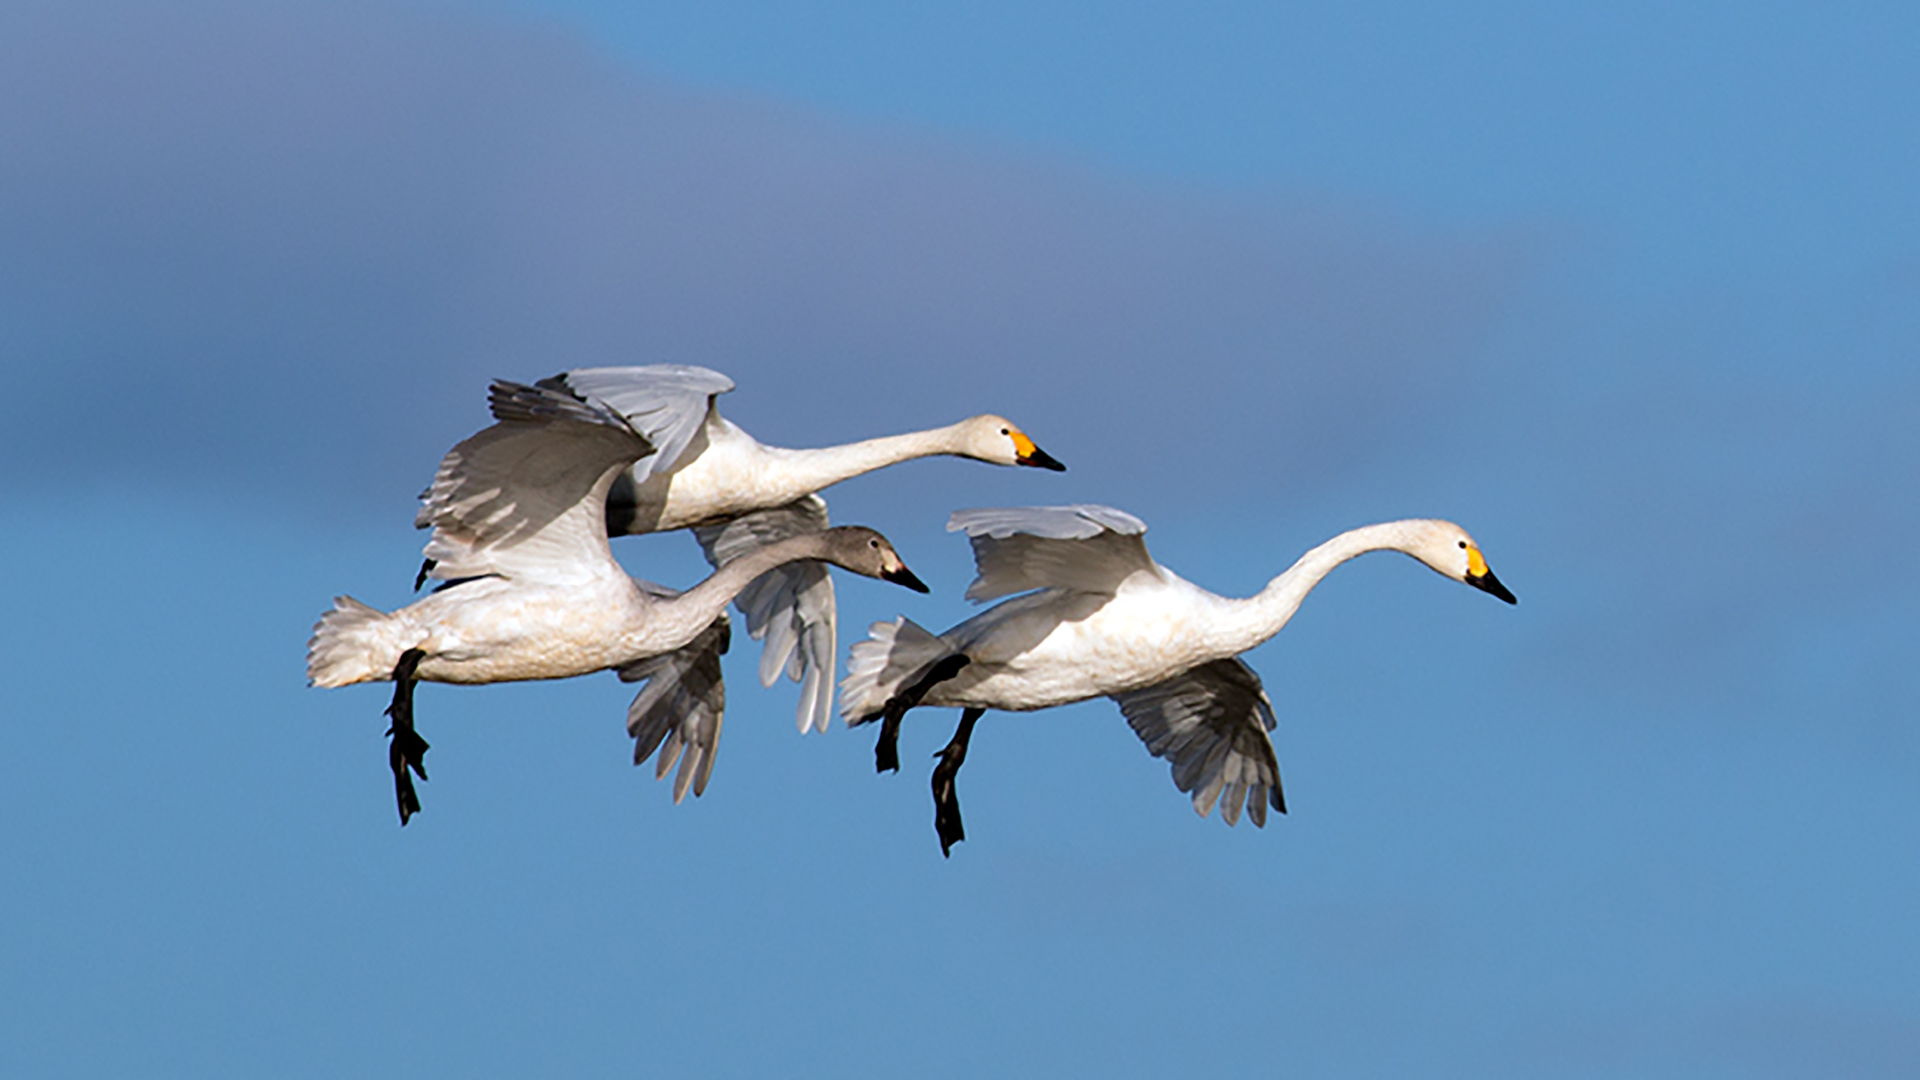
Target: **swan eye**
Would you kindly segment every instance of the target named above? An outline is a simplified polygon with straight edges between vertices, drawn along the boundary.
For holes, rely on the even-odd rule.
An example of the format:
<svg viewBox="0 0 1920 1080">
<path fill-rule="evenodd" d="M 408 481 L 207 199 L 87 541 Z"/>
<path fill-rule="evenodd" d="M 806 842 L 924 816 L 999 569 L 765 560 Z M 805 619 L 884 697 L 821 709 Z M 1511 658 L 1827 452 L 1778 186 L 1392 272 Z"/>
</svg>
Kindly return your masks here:
<svg viewBox="0 0 1920 1080">
<path fill-rule="evenodd" d="M 1467 547 L 1467 542 L 1463 540 L 1458 541 L 1458 546 L 1464 551 Z"/>
<path fill-rule="evenodd" d="M 1010 429 L 1003 427 L 999 432 L 1004 436 L 1010 436 L 1011 434 Z"/>
<path fill-rule="evenodd" d="M 879 543 L 877 539 L 869 539 L 870 546 L 877 551 L 879 547 Z"/>
</svg>

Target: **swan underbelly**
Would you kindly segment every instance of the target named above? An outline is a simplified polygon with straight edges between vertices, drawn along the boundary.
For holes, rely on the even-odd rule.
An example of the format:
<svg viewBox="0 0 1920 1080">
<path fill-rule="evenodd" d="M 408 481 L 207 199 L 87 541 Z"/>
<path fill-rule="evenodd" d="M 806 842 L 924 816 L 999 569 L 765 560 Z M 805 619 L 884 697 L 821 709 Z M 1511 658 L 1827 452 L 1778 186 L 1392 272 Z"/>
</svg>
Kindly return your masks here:
<svg viewBox="0 0 1920 1080">
<path fill-rule="evenodd" d="M 1166 589 L 1123 592 L 1099 604 L 1101 598 L 1075 593 L 1036 594 L 1037 603 L 1022 604 L 1023 597 L 943 634 L 972 661 L 955 678 L 934 688 L 924 703 L 1021 711 L 1055 706 L 1155 685 L 1216 656 L 1205 640 L 1209 611 Z"/>
<path fill-rule="evenodd" d="M 573 677 L 635 660 L 635 606 L 613 590 L 526 585 L 491 579 L 458 586 L 427 598 L 395 615 L 418 623 L 426 634 L 418 647 L 425 653 L 416 676 L 425 681 L 471 684 Z"/>
</svg>

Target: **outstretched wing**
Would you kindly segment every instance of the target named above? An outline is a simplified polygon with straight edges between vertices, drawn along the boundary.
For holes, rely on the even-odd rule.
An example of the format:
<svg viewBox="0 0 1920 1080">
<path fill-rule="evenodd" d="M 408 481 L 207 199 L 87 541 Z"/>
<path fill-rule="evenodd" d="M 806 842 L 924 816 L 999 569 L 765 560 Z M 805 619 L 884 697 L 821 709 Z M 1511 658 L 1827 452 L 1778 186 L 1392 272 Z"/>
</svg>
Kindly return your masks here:
<svg viewBox="0 0 1920 1080">
<path fill-rule="evenodd" d="M 574 369 L 538 382 L 539 386 L 565 390 L 614 410 L 656 447 L 658 452 L 635 466 L 633 482 L 644 482 L 653 472 L 668 469 L 677 462 L 706 421 L 714 396 L 734 390 L 734 382 L 723 374 L 697 366 L 664 364 L 658 365 Z"/>
<path fill-rule="evenodd" d="M 1225 822 L 1236 824 L 1243 804 L 1255 826 L 1264 826 L 1267 806 L 1285 813 L 1277 760 L 1267 733 L 1277 726 L 1272 707 L 1256 673 L 1237 657 L 1205 663 L 1161 684 L 1112 697 L 1152 755 L 1170 760 L 1173 780 L 1180 791 L 1191 793 L 1195 810 L 1204 817 L 1219 798 Z"/>
<path fill-rule="evenodd" d="M 1112 594 L 1127 577 L 1138 572 L 1159 573 L 1144 544 L 1145 524 L 1128 513 L 1104 506 L 1085 504 L 1055 507 L 988 508 L 957 511 L 950 516 L 948 531 L 966 531 L 972 544 L 978 574 L 964 595 L 977 602 L 1034 589 L 1049 588 Z"/>
<path fill-rule="evenodd" d="M 616 475 L 654 450 L 652 444 L 614 411 L 561 390 L 496 380 L 490 389 L 490 405 L 498 422 L 454 446 L 442 460 L 416 516 L 415 527 L 435 529 L 424 551 L 434 578 L 451 579 L 498 574 L 528 580 L 569 580 L 613 566 L 603 524 L 606 493 Z"/>
<path fill-rule="evenodd" d="M 801 560 L 778 567 L 755 579 L 733 601 L 746 618 L 750 637 L 764 641 L 759 673 L 762 684 L 771 687 L 783 671 L 802 686 L 795 720 L 800 731 L 826 730 L 831 715 L 836 644 L 836 606 L 833 586 L 825 563 Z M 784 506 L 748 513 L 719 525 L 694 527 L 693 531 L 711 564 L 718 568 L 747 552 L 796 535 L 823 531 L 829 526 L 825 500 L 810 494 Z"/>
<path fill-rule="evenodd" d="M 655 778 L 663 778 L 679 763 L 672 796 L 677 805 L 691 788 L 696 797 L 703 793 L 714 765 L 725 706 L 725 690 L 720 659 L 730 644 L 730 625 L 724 614 L 682 649 L 641 660 L 616 669 L 622 682 L 647 682 L 628 708 L 627 730 L 635 740 L 634 763 L 639 766 L 659 749 Z M 678 592 L 641 582 L 647 591 L 667 598 Z"/>
</svg>

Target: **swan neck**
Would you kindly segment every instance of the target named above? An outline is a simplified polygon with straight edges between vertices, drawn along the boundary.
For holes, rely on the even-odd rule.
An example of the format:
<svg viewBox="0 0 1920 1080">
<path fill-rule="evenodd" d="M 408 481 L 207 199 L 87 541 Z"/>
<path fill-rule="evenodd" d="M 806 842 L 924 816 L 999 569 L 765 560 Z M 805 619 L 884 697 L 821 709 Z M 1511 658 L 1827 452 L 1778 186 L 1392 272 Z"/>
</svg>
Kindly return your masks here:
<svg viewBox="0 0 1920 1080">
<path fill-rule="evenodd" d="M 1340 534 L 1308 551 L 1284 572 L 1272 579 L 1260 593 L 1246 602 L 1249 616 L 1243 629 L 1250 640 L 1237 651 L 1245 651 L 1267 640 L 1279 632 L 1298 610 L 1305 597 L 1337 566 L 1362 554 L 1380 550 L 1408 550 L 1405 522 L 1391 522 L 1357 528 Z"/>
<path fill-rule="evenodd" d="M 844 480 L 897 463 L 922 457 L 959 453 L 959 425 L 882 437 L 824 448 L 784 450 L 785 468 L 798 491 L 815 492 Z"/>
<path fill-rule="evenodd" d="M 761 575 L 785 563 L 801 559 L 825 557 L 828 540 L 827 533 L 808 533 L 756 548 L 734 559 L 672 602 L 677 607 L 683 605 L 690 615 L 703 628 L 719 617 L 735 596 Z"/>
</svg>

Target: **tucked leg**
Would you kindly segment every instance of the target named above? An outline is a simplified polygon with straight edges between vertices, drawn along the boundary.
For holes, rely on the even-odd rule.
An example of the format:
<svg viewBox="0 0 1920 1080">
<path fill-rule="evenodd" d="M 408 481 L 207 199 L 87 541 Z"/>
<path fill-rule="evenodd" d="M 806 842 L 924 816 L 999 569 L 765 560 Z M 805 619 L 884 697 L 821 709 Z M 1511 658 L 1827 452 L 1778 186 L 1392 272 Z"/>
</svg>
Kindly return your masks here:
<svg viewBox="0 0 1920 1080">
<path fill-rule="evenodd" d="M 396 793 L 402 826 L 406 825 L 411 815 L 421 809 L 409 772 L 409 767 L 423 780 L 427 779 L 423 758 L 430 745 L 415 732 L 412 706 L 416 667 L 425 654 L 420 650 L 410 649 L 402 654 L 393 674 L 395 689 L 392 702 L 386 712 L 393 722 L 386 733 L 392 737 L 389 753 L 390 766 L 395 776 Z"/>
<path fill-rule="evenodd" d="M 957 773 L 964 762 L 974 725 L 986 710 L 977 708 L 968 708 L 963 711 L 960 723 L 950 743 L 936 755 L 940 760 L 932 775 L 932 789 L 936 807 L 935 827 L 941 843 L 943 857 L 950 857 L 950 846 L 965 838 L 955 784 Z"/>
<path fill-rule="evenodd" d="M 882 728 L 876 744 L 875 754 L 876 772 L 899 771 L 897 744 L 901 723 L 907 711 L 918 704 L 935 685 L 952 678 L 970 663 L 970 659 L 961 653 L 937 661 L 921 679 L 888 700 L 882 710 Z"/>
</svg>

